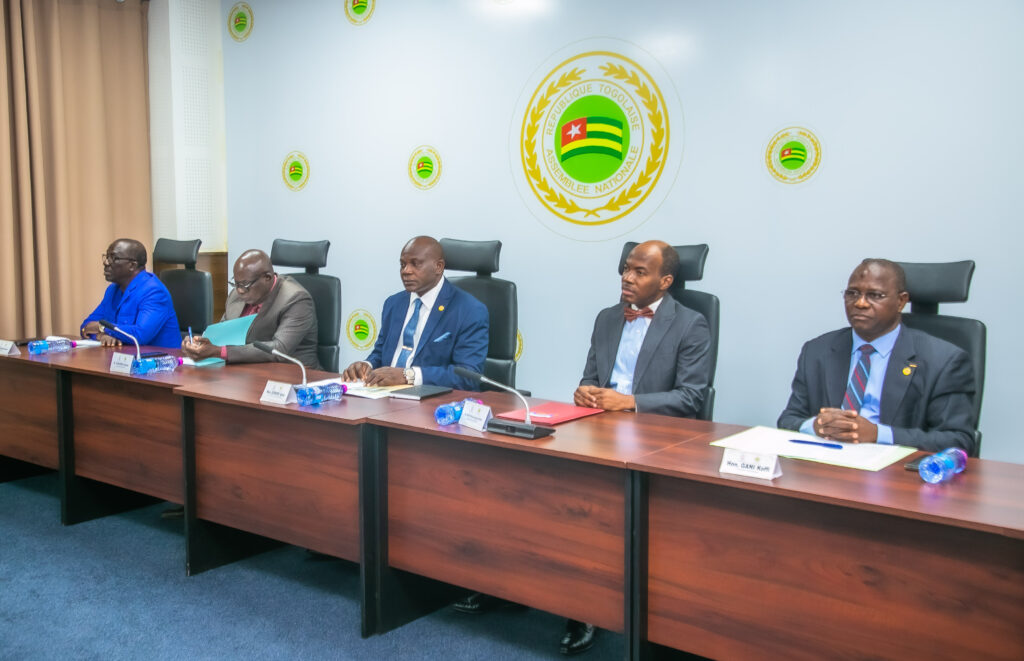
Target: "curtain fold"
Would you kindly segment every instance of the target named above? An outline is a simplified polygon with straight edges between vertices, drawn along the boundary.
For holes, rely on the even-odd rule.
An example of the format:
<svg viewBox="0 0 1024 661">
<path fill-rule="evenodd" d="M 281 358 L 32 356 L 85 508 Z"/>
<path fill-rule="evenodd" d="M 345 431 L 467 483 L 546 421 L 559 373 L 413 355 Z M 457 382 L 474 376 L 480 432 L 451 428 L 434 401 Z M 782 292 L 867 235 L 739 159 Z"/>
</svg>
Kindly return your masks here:
<svg viewBox="0 0 1024 661">
<path fill-rule="evenodd" d="M 0 338 L 10 339 L 77 330 L 79 323 L 98 302 L 105 286 L 99 257 L 114 237 L 126 236 L 152 244 L 146 32 L 147 3 L 136 0 L 4 0 L 0 26 L 0 112 L 8 129 L 0 137 L 0 268 Z"/>
</svg>

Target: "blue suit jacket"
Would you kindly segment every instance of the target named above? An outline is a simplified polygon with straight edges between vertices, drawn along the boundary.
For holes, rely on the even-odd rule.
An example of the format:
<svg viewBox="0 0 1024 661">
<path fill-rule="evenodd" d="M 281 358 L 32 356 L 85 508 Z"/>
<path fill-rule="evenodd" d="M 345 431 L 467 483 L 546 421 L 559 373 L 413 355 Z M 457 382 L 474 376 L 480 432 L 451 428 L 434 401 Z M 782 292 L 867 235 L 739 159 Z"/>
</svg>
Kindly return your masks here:
<svg viewBox="0 0 1024 661">
<path fill-rule="evenodd" d="M 489 343 L 489 316 L 486 307 L 471 295 L 457 288 L 446 280 L 442 286 L 433 308 L 430 312 L 411 365 L 421 369 L 424 384 L 445 386 L 466 390 L 479 390 L 479 384 L 455 375 L 452 368 L 459 366 L 482 373 Z M 411 294 L 403 291 L 389 297 L 384 303 L 382 317 L 382 330 L 371 354 L 366 360 L 375 368 L 389 365 L 400 340 Z"/>
<path fill-rule="evenodd" d="M 147 271 L 143 271 L 134 277 L 122 293 L 117 283 L 111 283 L 107 288 L 99 305 L 82 323 L 82 327 L 92 321 L 107 320 L 137 338 L 140 344 L 171 348 L 181 348 L 181 337 L 178 322 L 171 297 L 167 289 L 157 276 Z M 111 335 L 130 345 L 134 344 L 131 339 L 112 331 Z"/>
</svg>

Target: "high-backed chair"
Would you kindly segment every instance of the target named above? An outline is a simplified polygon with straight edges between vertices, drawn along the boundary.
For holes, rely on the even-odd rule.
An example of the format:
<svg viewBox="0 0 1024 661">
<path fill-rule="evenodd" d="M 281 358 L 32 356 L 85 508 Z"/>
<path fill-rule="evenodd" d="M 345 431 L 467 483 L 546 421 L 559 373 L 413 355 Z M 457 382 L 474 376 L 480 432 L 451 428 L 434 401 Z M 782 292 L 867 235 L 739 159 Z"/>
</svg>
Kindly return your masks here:
<svg viewBox="0 0 1024 661">
<path fill-rule="evenodd" d="M 446 269 L 450 270 L 476 272 L 475 276 L 462 276 L 447 278 L 452 284 L 475 297 L 487 307 L 489 314 L 489 346 L 484 368 L 484 376 L 514 388 L 516 375 L 515 353 L 518 324 L 517 289 L 515 283 L 491 276 L 499 270 L 501 241 L 470 241 L 442 238 L 440 242 L 445 255 Z"/>
<path fill-rule="evenodd" d="M 974 406 L 976 426 L 979 420 L 984 386 L 987 333 L 986 325 L 979 320 L 938 314 L 938 303 L 963 302 L 967 300 L 975 265 L 973 259 L 958 262 L 940 263 L 898 263 L 905 271 L 911 306 L 910 312 L 902 315 L 903 323 L 908 327 L 917 329 L 956 345 L 967 353 L 974 368 L 976 379 Z M 980 452 L 981 434 L 976 427 L 974 457 Z"/>
<path fill-rule="evenodd" d="M 310 242 L 275 239 L 272 245 L 271 261 L 274 266 L 296 267 L 305 269 L 303 273 L 288 273 L 287 275 L 303 286 L 311 295 L 316 309 L 318 328 L 318 359 L 323 369 L 338 373 L 340 352 L 339 341 L 341 325 L 341 283 L 337 277 L 318 273 L 319 269 L 326 266 L 330 244 L 328 240 Z"/>
<path fill-rule="evenodd" d="M 710 372 L 707 390 L 697 420 L 712 420 L 715 397 L 714 379 L 716 370 L 719 339 L 720 303 L 718 296 L 701 291 L 686 289 L 686 281 L 701 281 L 709 248 L 707 244 L 673 246 L 677 252 L 680 264 L 669 293 L 684 306 L 703 315 L 708 323 L 711 339 L 710 350 Z M 637 246 L 638 242 L 626 242 L 623 247 L 619 267 L 620 275 L 624 270 L 626 259 L 631 251 Z"/>
<path fill-rule="evenodd" d="M 190 327 L 194 333 L 202 333 L 213 321 L 213 290 L 212 277 L 210 273 L 196 269 L 201 240 L 185 241 L 159 238 L 154 247 L 152 257 L 153 263 L 183 264 L 183 269 L 167 269 L 160 272 L 159 277 L 170 293 L 181 333 L 185 334 Z"/>
</svg>

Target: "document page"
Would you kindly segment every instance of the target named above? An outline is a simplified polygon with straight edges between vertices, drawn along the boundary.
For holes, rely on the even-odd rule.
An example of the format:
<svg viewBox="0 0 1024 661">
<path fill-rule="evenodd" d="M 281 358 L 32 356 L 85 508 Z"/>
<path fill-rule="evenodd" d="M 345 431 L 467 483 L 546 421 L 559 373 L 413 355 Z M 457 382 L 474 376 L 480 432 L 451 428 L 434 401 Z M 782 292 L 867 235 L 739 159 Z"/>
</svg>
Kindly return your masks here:
<svg viewBox="0 0 1024 661">
<path fill-rule="evenodd" d="M 776 455 L 868 471 L 878 471 L 916 452 L 916 448 L 902 446 L 871 443 L 858 444 L 829 441 L 797 432 L 760 426 L 756 426 L 737 434 L 712 442 L 713 446 L 737 449 L 742 451 Z"/>
</svg>

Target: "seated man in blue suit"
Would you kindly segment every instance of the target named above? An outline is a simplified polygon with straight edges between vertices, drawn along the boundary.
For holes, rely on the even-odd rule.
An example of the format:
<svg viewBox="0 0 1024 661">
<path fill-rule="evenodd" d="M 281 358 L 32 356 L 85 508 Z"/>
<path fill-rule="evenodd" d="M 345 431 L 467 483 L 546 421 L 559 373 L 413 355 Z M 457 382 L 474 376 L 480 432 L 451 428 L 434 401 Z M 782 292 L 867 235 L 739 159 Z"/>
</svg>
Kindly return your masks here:
<svg viewBox="0 0 1024 661">
<path fill-rule="evenodd" d="M 788 404 L 778 420 L 778 426 L 843 442 L 898 444 L 934 451 L 956 446 L 973 453 L 975 420 L 973 405 L 975 375 L 967 353 L 952 344 L 901 324 L 901 312 L 908 300 L 904 270 L 897 263 L 881 259 L 866 259 L 854 270 L 843 293 L 846 312 L 850 327 L 827 333 L 806 343 L 800 354 Z"/>
<path fill-rule="evenodd" d="M 107 249 L 103 257 L 105 279 L 110 282 L 99 305 L 81 324 L 80 333 L 82 337 L 95 336 L 105 345 L 135 344 L 131 339 L 120 333 L 104 330 L 98 322 L 102 320 L 108 321 L 134 336 L 140 344 L 177 349 L 181 343 L 180 329 L 171 297 L 167 289 L 157 276 L 145 270 L 148 255 L 142 243 L 131 239 L 116 239 Z"/>
<path fill-rule="evenodd" d="M 454 374 L 453 368 L 459 366 L 478 372 L 482 372 L 489 342 L 489 318 L 487 308 L 475 298 L 452 285 L 443 276 L 445 262 L 441 243 L 430 237 L 420 236 L 412 239 L 403 248 L 400 259 L 400 274 L 405 290 L 389 297 L 383 305 L 381 332 L 367 361 L 355 361 L 343 371 L 345 381 L 363 380 L 369 386 L 401 385 L 438 385 L 467 390 L 478 390 L 478 384 Z"/>
</svg>

